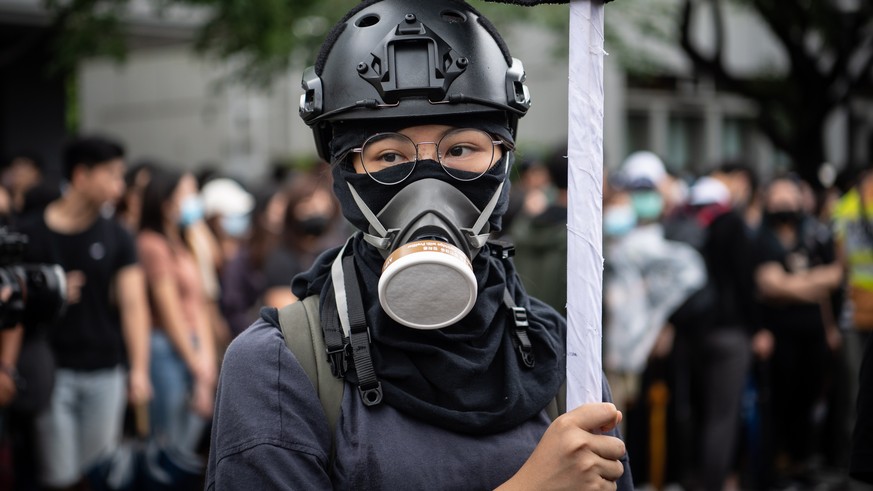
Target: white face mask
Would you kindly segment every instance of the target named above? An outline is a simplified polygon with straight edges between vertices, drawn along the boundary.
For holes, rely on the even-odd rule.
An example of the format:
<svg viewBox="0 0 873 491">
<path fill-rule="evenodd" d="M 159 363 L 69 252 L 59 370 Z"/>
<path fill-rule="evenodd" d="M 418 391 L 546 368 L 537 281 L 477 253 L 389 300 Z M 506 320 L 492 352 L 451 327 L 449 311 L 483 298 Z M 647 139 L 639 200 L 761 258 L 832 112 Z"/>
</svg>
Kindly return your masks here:
<svg viewBox="0 0 873 491">
<path fill-rule="evenodd" d="M 223 216 L 221 219 L 221 227 L 228 236 L 235 238 L 240 238 L 244 237 L 249 228 L 250 220 L 250 216 L 247 214 L 241 214 L 243 215 Z"/>
<path fill-rule="evenodd" d="M 603 221 L 603 232 L 605 236 L 614 237 L 619 237 L 625 235 L 633 229 L 637 221 L 633 206 L 629 204 L 612 205 L 607 207 L 604 212 Z"/>
</svg>

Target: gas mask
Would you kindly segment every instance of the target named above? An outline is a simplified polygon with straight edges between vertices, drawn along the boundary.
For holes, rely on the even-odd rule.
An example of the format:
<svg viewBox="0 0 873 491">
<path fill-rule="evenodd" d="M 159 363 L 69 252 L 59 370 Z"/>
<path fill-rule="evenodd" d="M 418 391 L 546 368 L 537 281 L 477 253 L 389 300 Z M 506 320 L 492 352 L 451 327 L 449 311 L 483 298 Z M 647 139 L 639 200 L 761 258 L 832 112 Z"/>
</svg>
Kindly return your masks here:
<svg viewBox="0 0 873 491">
<path fill-rule="evenodd" d="M 398 192 L 377 212 L 370 209 L 350 179 L 345 183 L 355 204 L 369 225 L 363 239 L 377 248 L 385 259 L 378 286 L 379 300 L 385 312 L 398 323 L 414 329 L 438 329 L 455 323 L 467 315 L 476 302 L 478 287 L 471 261 L 486 243 L 490 229 L 489 220 L 500 200 L 510 159 L 499 162 L 501 178 L 491 174 L 480 184 L 481 188 L 495 190 L 481 209 L 450 181 L 432 177 L 426 177 L 407 184 Z"/>
</svg>

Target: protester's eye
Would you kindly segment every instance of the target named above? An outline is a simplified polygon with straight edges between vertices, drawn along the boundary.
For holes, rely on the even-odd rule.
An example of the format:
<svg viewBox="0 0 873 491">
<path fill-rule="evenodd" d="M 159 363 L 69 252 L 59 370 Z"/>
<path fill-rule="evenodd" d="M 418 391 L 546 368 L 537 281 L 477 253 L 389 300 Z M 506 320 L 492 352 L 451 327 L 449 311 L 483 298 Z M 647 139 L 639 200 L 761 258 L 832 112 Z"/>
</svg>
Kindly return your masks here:
<svg viewBox="0 0 873 491">
<path fill-rule="evenodd" d="M 377 165 L 392 165 L 407 162 L 414 160 L 414 154 L 410 156 L 402 152 L 390 150 L 386 150 L 375 155 L 368 155 L 367 160 L 369 163 Z"/>
</svg>

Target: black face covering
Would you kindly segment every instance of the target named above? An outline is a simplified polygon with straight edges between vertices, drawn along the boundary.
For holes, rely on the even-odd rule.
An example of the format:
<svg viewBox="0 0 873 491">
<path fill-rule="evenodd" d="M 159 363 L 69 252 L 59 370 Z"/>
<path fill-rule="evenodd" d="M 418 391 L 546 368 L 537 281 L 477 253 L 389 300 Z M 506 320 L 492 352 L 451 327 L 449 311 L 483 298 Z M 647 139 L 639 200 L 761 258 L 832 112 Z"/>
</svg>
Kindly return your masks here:
<svg viewBox="0 0 873 491">
<path fill-rule="evenodd" d="M 394 321 L 383 311 L 378 298 L 377 287 L 384 259 L 380 252 L 357 235 L 350 243 L 358 270 L 365 315 L 371 332 L 371 351 L 376 374 L 383 386 L 384 402 L 409 415 L 433 425 L 464 433 L 485 434 L 508 430 L 535 416 L 555 397 L 565 377 L 565 345 L 566 323 L 563 317 L 545 304 L 528 297 L 511 264 L 491 256 L 487 245 L 473 258 L 472 265 L 478 285 L 478 296 L 473 310 L 457 323 L 441 329 L 426 331 L 411 329 Z M 347 182 L 353 186 L 370 209 L 377 214 L 400 189 L 422 179 L 436 179 L 455 185 L 479 210 L 483 209 L 506 177 L 507 160 L 511 163 L 512 153 L 506 150 L 503 157 L 488 173 L 473 181 L 457 181 L 445 173 L 437 161 L 421 160 L 407 180 L 394 186 L 379 184 L 365 174 L 357 174 L 347 165 L 334 165 L 335 190 L 345 216 L 358 230 L 368 231 L 369 224 L 353 200 Z M 523 367 L 513 346 L 509 330 L 514 324 L 502 300 L 506 288 L 517 305 L 527 310 L 530 336 L 536 362 L 533 369 Z M 313 294 L 333 295 L 330 267 L 339 250 L 335 249 L 320 256 L 309 271 L 297 276 L 292 283 L 292 290 L 300 299 Z M 508 203 L 508 181 L 490 220 L 491 230 L 499 230 L 501 217 Z M 341 152 L 361 143 L 363 134 L 332 141 L 332 148 Z M 352 370 L 346 377 L 354 384 L 358 379 Z M 408 168 L 380 171 L 407 173 Z"/>
<path fill-rule="evenodd" d="M 506 431 L 537 415 L 556 395 L 565 377 L 565 347 L 566 323 L 563 317 L 546 304 L 528 297 L 511 265 L 491 256 L 486 249 L 473 260 L 473 267 L 479 287 L 477 301 L 472 311 L 458 323 L 442 329 L 426 331 L 411 329 L 396 322 L 383 311 L 377 296 L 377 286 L 383 259 L 377 250 L 357 235 L 350 245 L 353 249 L 358 269 L 365 314 L 372 338 L 371 350 L 375 372 L 383 387 L 385 403 L 413 417 L 433 425 L 468 434 L 486 434 Z M 527 309 L 529 325 L 528 331 L 537 364 L 531 369 L 523 367 L 512 344 L 508 329 L 512 326 L 512 320 L 502 301 L 504 288 L 508 289 L 516 304 Z M 334 249 L 321 255 L 310 270 L 294 278 L 291 289 L 299 298 L 320 293 L 322 300 L 333 293 L 329 267 L 339 251 Z M 352 369 L 345 377 L 352 383 L 358 383 L 356 374 Z"/>
<path fill-rule="evenodd" d="M 775 211 L 769 211 L 764 214 L 764 220 L 769 224 L 774 226 L 787 225 L 795 225 L 799 223 L 801 219 L 801 212 L 794 210 L 779 210 Z"/>
<path fill-rule="evenodd" d="M 330 223 L 330 218 L 325 216 L 313 216 L 300 220 L 297 226 L 300 232 L 306 235 L 319 237 L 325 233 Z"/>
</svg>

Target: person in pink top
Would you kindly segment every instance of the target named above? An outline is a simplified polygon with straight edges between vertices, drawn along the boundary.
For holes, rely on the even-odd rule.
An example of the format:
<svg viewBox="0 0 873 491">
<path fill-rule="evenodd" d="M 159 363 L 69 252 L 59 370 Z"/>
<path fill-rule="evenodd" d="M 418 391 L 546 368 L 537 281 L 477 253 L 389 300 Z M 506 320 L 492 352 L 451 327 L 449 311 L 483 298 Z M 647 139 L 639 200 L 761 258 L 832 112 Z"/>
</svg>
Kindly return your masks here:
<svg viewBox="0 0 873 491">
<path fill-rule="evenodd" d="M 141 262 L 146 275 L 153 326 L 151 345 L 151 375 L 154 382 L 155 396 L 150 407 L 151 434 L 163 444 L 172 446 L 181 451 L 193 451 L 212 413 L 217 367 L 214 340 L 205 310 L 206 297 L 195 259 L 186 246 L 181 233 L 183 216 L 197 206 L 196 181 L 192 175 L 165 169 L 154 169 L 143 194 L 141 218 L 137 244 Z"/>
</svg>

